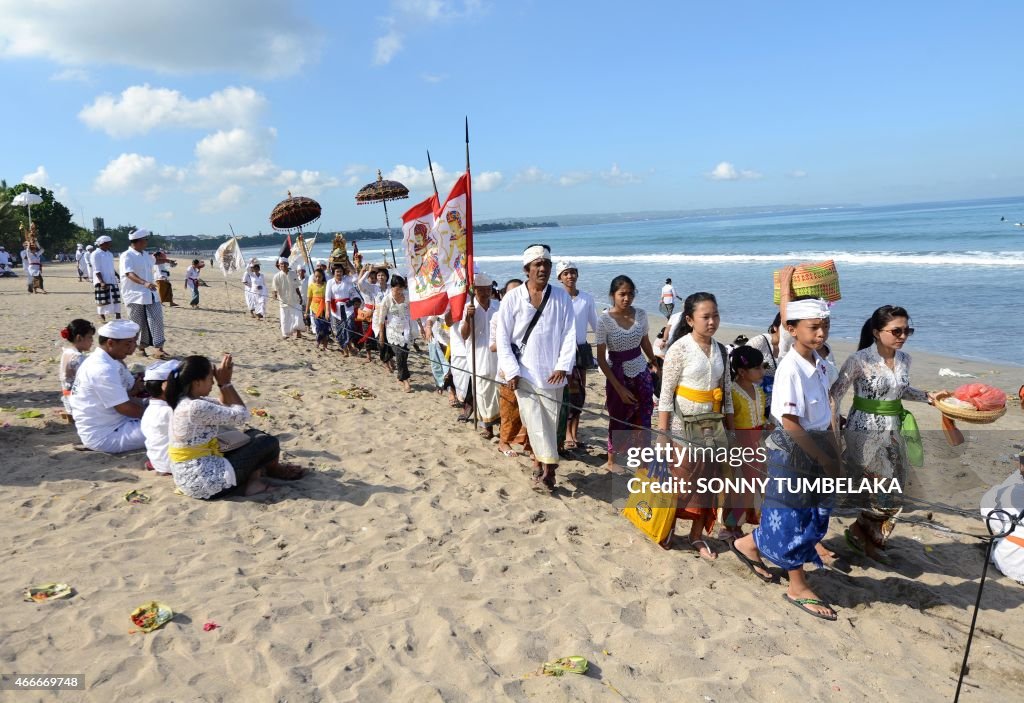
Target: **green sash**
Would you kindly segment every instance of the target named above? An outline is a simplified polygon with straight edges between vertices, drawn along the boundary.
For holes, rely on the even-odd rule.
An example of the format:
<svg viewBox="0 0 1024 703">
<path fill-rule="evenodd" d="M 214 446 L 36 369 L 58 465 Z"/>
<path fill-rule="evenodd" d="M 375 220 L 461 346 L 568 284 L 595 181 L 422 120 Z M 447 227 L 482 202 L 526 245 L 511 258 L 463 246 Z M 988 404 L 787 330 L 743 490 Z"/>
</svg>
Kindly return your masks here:
<svg viewBox="0 0 1024 703">
<path fill-rule="evenodd" d="M 854 395 L 853 409 L 868 413 L 885 416 L 898 416 L 900 420 L 900 433 L 905 441 L 909 461 L 912 466 L 918 467 L 923 466 L 923 447 L 919 430 L 915 417 L 908 411 L 904 407 L 901 400 L 874 400 Z"/>
</svg>

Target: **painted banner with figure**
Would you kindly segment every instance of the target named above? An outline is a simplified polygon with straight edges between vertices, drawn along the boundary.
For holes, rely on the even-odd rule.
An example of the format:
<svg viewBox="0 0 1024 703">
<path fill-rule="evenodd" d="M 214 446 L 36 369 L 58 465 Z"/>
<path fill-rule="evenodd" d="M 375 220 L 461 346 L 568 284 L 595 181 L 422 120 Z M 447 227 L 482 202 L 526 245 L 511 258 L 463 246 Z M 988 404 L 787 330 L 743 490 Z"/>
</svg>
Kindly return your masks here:
<svg viewBox="0 0 1024 703">
<path fill-rule="evenodd" d="M 434 195 L 409 209 L 402 217 L 403 245 L 409 274 L 408 289 L 410 304 L 410 316 L 415 319 L 443 313 L 447 306 L 447 296 L 440 264 L 439 250 L 434 232 L 438 212 L 440 208 L 438 197 Z"/>
<path fill-rule="evenodd" d="M 237 239 L 233 236 L 217 248 L 215 255 L 215 263 L 226 277 L 230 274 L 234 275 L 237 272 L 245 269 L 246 265 Z"/>
</svg>

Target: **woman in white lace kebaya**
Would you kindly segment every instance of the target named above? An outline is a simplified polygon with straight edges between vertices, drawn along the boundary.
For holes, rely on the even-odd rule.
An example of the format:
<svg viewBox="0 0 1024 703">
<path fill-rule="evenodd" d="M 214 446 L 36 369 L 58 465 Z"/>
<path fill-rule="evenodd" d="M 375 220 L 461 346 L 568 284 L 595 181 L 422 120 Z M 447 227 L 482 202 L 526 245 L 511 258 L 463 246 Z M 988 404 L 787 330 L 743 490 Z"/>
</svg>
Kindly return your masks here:
<svg viewBox="0 0 1024 703">
<path fill-rule="evenodd" d="M 272 486 L 262 480 L 262 476 L 291 480 L 299 478 L 305 473 L 300 467 L 279 462 L 280 448 L 276 438 L 254 429 L 247 430 L 248 441 L 236 449 L 224 453 L 220 451 L 218 436 L 225 426 L 239 426 L 247 420 L 249 412 L 231 383 L 233 364 L 230 354 L 225 354 L 221 364 L 214 367 L 205 356 L 186 356 L 178 370 L 168 377 L 166 399 L 174 410 L 171 426 L 169 456 L 176 484 L 184 494 L 201 499 L 217 498 L 239 492 L 247 496 L 272 490 Z M 220 387 L 220 402 L 207 397 L 215 382 Z"/>
<path fill-rule="evenodd" d="M 923 453 L 915 419 L 903 408 L 902 399 L 932 403 L 934 394 L 911 387 L 909 377 L 911 357 L 900 349 L 913 333 L 907 311 L 901 307 L 887 305 L 878 308 L 863 326 L 858 350 L 847 359 L 829 393 L 837 406 L 852 385 L 855 396 L 844 433 L 845 440 L 844 463 L 854 474 L 854 478 L 895 479 L 900 482 L 900 491 L 879 491 L 868 494 L 868 502 L 846 535 L 852 548 L 881 561 L 886 561 L 877 550 L 884 549 L 902 507 L 901 494 L 907 489 L 909 467 L 922 465 Z"/>
</svg>

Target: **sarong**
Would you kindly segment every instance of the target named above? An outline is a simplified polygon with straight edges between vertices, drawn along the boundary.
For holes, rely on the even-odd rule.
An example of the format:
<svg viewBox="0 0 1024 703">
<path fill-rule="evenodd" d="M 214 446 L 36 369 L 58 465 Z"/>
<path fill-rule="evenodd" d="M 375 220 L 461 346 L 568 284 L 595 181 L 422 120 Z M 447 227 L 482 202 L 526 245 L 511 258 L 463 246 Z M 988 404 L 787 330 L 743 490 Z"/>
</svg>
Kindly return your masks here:
<svg viewBox="0 0 1024 703">
<path fill-rule="evenodd" d="M 119 287 L 117 284 L 112 284 L 108 287 L 101 284 L 94 284 L 94 295 L 97 305 L 97 311 L 99 315 L 113 314 L 117 314 L 121 312 L 121 301 Z"/>
<path fill-rule="evenodd" d="M 526 451 L 530 451 L 529 437 L 524 428 L 521 419 L 516 394 L 503 384 L 499 387 L 500 441 L 509 444 L 516 443 L 521 444 L 525 447 Z"/>
<path fill-rule="evenodd" d="M 300 310 L 293 306 L 281 304 L 280 307 L 280 322 L 282 335 L 285 339 L 295 332 L 300 332 L 306 328 Z"/>
<path fill-rule="evenodd" d="M 458 399 L 463 402 L 467 402 L 470 393 L 471 381 L 471 377 L 469 371 L 469 361 L 467 356 L 459 356 L 451 357 L 452 377 Z"/>
<path fill-rule="evenodd" d="M 610 416 L 608 438 L 608 453 L 619 454 L 626 452 L 629 447 L 644 447 L 649 445 L 651 420 L 653 409 L 653 383 L 649 370 L 645 368 L 641 374 L 631 378 L 626 376 L 623 367 L 624 363 L 642 355 L 641 347 L 631 350 L 608 353 L 612 373 L 617 380 L 637 398 L 637 404 L 629 405 L 623 402 L 610 379 L 606 380 L 606 406 Z M 649 431 L 636 429 L 635 424 L 644 427 Z"/>
<path fill-rule="evenodd" d="M 149 304 L 128 304 L 128 318 L 140 326 L 140 335 L 138 345 L 141 349 L 151 346 L 162 348 L 165 342 L 163 316 L 161 303 L 159 301 Z"/>
<path fill-rule="evenodd" d="M 493 379 L 487 378 L 477 378 L 477 409 L 480 421 L 486 424 L 491 424 L 499 420 L 500 416 L 499 399 L 499 383 Z"/>
<path fill-rule="evenodd" d="M 162 278 L 156 281 L 156 286 L 157 284 L 159 298 L 161 303 L 173 303 L 173 288 L 169 280 Z"/>
<path fill-rule="evenodd" d="M 557 465 L 559 461 L 557 446 L 558 419 L 563 391 L 562 387 L 554 388 L 536 388 L 520 376 L 516 393 L 521 419 L 527 430 L 536 461 L 545 464 Z"/>
</svg>

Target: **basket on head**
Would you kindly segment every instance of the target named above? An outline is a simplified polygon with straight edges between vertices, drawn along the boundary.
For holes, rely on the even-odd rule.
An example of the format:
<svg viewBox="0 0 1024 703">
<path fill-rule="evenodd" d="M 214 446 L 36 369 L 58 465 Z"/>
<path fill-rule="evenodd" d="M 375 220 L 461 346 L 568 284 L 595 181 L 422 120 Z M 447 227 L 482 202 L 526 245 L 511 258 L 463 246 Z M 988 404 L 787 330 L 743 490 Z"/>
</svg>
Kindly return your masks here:
<svg viewBox="0 0 1024 703">
<path fill-rule="evenodd" d="M 794 293 L 798 296 L 811 296 L 833 302 L 841 299 L 838 275 L 833 259 L 821 262 L 812 262 L 797 264 L 792 279 L 792 286 Z M 774 303 L 779 305 L 781 298 L 780 271 L 775 271 L 773 275 L 774 295 Z"/>
</svg>

